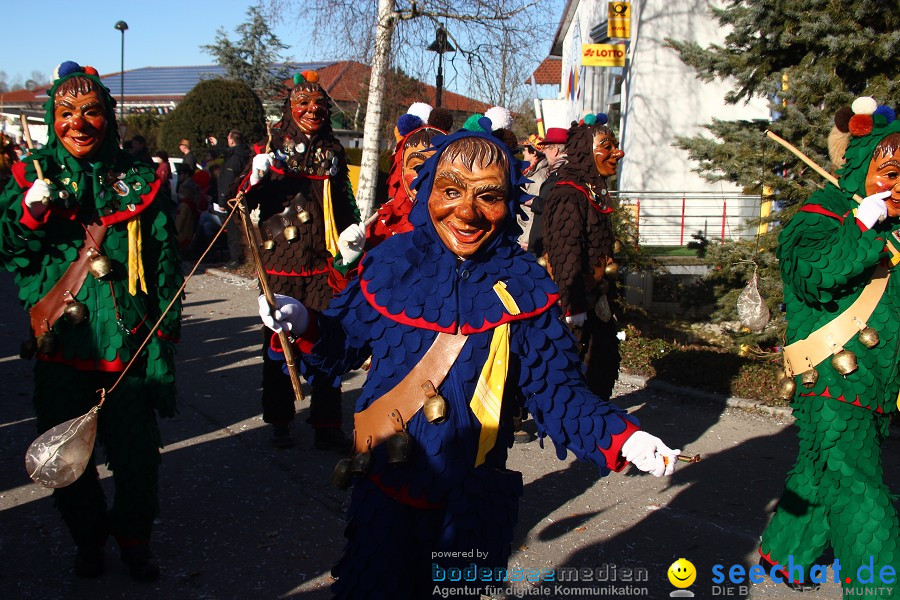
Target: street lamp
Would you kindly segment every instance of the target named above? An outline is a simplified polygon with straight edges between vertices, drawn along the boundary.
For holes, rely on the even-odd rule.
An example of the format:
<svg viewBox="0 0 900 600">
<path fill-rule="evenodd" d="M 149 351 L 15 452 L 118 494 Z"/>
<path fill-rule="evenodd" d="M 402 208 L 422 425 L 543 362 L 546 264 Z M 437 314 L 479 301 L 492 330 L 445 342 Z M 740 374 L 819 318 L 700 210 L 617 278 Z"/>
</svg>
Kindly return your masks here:
<svg viewBox="0 0 900 600">
<path fill-rule="evenodd" d="M 115 29 L 121 31 L 122 35 L 121 40 L 121 58 L 120 81 L 120 108 L 119 125 L 122 126 L 124 119 L 124 40 L 125 32 L 128 28 L 128 25 L 125 21 L 121 20 L 114 25 Z"/>
<path fill-rule="evenodd" d="M 443 26 L 438 26 L 436 33 L 436 40 L 426 49 L 438 53 L 438 68 L 436 80 L 436 99 L 435 106 L 440 108 L 443 83 L 442 57 L 445 52 L 455 52 L 455 49 L 448 39 L 448 35 Z"/>
</svg>

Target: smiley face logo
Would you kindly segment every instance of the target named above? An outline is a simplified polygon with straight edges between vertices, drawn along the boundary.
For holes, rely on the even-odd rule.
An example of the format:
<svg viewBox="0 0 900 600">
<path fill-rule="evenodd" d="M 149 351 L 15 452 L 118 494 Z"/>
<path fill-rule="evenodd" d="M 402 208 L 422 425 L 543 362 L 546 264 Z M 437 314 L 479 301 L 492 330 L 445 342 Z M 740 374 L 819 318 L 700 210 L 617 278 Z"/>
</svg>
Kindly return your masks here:
<svg viewBox="0 0 900 600">
<path fill-rule="evenodd" d="M 696 578 L 697 572 L 693 564 L 689 561 L 683 558 L 678 558 L 669 568 L 667 572 L 668 578 L 671 584 L 677 588 L 686 588 L 693 584 Z"/>
</svg>

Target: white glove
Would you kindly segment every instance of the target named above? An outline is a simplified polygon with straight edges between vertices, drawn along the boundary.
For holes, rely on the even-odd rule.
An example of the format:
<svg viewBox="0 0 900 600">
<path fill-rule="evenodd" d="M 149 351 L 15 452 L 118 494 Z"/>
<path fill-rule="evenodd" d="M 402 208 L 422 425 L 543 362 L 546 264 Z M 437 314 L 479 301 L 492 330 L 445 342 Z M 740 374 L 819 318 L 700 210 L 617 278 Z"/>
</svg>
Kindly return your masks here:
<svg viewBox="0 0 900 600">
<path fill-rule="evenodd" d="M 658 438 L 644 431 L 637 431 L 626 440 L 621 449 L 622 456 L 642 471 L 650 473 L 655 476 L 671 475 L 674 471 L 675 463 L 680 450 L 676 449 L 671 449 Z"/>
<path fill-rule="evenodd" d="M 566 316 L 565 319 L 566 323 L 574 327 L 582 327 L 586 320 L 586 312 Z"/>
<path fill-rule="evenodd" d="M 258 296 L 259 314 L 265 326 L 277 333 L 284 331 L 298 335 L 302 335 L 307 329 L 309 320 L 308 311 L 301 303 L 292 297 L 275 294 L 276 308 L 273 316 L 269 305 L 264 295 Z"/>
<path fill-rule="evenodd" d="M 265 176 L 268 172 L 273 162 L 273 156 L 270 154 L 257 154 L 252 160 L 251 172 L 249 181 L 251 186 L 258 184 Z"/>
<path fill-rule="evenodd" d="M 32 217 L 36 219 L 41 218 L 48 209 L 47 205 L 51 194 L 49 186 L 44 180 L 36 180 L 28 190 L 25 195 L 24 202 Z"/>
<path fill-rule="evenodd" d="M 362 252 L 364 247 L 366 235 L 364 226 L 361 224 L 352 224 L 339 234 L 338 243 L 338 248 L 343 259 L 344 264 L 352 263 Z"/>
<path fill-rule="evenodd" d="M 884 199 L 891 195 L 891 190 L 880 192 L 864 198 L 857 209 L 856 218 L 868 228 L 874 227 L 875 223 L 884 220 L 887 216 L 887 209 Z"/>
</svg>

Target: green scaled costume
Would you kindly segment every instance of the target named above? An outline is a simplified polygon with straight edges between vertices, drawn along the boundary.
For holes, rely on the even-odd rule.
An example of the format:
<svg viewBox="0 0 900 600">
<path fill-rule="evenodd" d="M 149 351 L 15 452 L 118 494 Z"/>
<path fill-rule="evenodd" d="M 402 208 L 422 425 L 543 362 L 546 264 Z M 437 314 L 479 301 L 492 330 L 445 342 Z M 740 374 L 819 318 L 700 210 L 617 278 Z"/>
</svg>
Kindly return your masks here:
<svg viewBox="0 0 900 600">
<path fill-rule="evenodd" d="M 107 397 L 99 413 L 98 440 L 104 446 L 115 484 L 115 499 L 109 511 L 93 464 L 74 484 L 54 491 L 55 502 L 78 546 L 102 545 L 110 532 L 124 545 L 147 542 L 158 507 L 157 477 L 161 443 L 154 409 L 163 417 L 175 413 L 174 344 L 179 334 L 181 300 L 177 301 L 143 351 L 135 353 L 183 282 L 171 220 L 165 207 L 154 201 L 160 185 L 153 169 L 120 150 L 113 98 L 90 67 L 83 69 L 74 63 L 64 63 L 68 71 L 55 81 L 45 107 L 49 133 L 49 143 L 18 164 L 12 179 L 0 195 L 0 265 L 14 273 L 20 300 L 27 311 L 45 296 L 72 262 L 85 242 L 87 225 L 100 221 L 109 227 L 99 249 L 112 262 L 112 272 L 100 280 L 89 273 L 74 299 L 87 307 L 87 319 L 75 325 L 61 317 L 52 328 L 57 340 L 54 350 L 37 354 L 34 402 L 39 432 L 85 413 L 99 402 L 98 389 L 110 389 L 129 361 L 135 360 L 124 379 Z M 101 146 L 85 161 L 68 152 L 54 130 L 54 100 L 61 83 L 76 77 L 90 81 L 105 105 L 106 133 Z M 36 179 L 33 158 L 39 163 L 51 190 L 50 209 L 36 220 L 23 202 L 26 193 Z M 129 275 L 140 274 L 139 263 L 144 268 L 133 293 L 129 291 Z M 130 250 L 129 226 L 133 237 Z"/>
<path fill-rule="evenodd" d="M 887 287 L 866 324 L 877 331 L 880 341 L 874 348 L 866 348 L 854 333 L 848 341 L 835 341 L 857 357 L 858 369 L 842 376 L 827 358 L 815 366 L 819 379 L 809 388 L 802 386 L 800 374 L 810 365 L 791 365 L 797 387 L 792 403 L 799 439 L 799 453 L 773 518 L 762 536 L 760 555 L 770 565 L 801 565 L 805 582 L 811 582 L 810 570 L 827 548 L 832 547 L 845 597 L 860 595 L 900 599 L 899 585 L 882 583 L 879 577 L 882 568 L 891 567 L 900 573 L 900 526 L 893 496 L 883 482 L 881 446 L 888 433 L 890 415 L 898 411 L 898 349 L 900 345 L 900 272 L 887 241 L 900 250 L 900 223 L 892 217 L 868 229 L 855 218 L 853 193 L 866 197 L 866 175 L 877 144 L 889 134 L 900 131 L 900 123 L 889 109 L 869 117 L 868 133 L 857 129 L 844 156 L 846 163 L 838 172 L 840 189 L 830 184 L 814 194 L 782 230 L 777 254 L 781 268 L 788 325 L 787 344 L 802 340 L 846 310 L 860 295 L 880 263 L 890 271 Z M 870 561 L 875 565 L 873 582 L 862 584 L 857 577 L 860 566 L 868 567 L 860 574 L 867 577 Z M 789 574 L 782 570 L 783 577 L 799 582 L 797 568 Z"/>
</svg>

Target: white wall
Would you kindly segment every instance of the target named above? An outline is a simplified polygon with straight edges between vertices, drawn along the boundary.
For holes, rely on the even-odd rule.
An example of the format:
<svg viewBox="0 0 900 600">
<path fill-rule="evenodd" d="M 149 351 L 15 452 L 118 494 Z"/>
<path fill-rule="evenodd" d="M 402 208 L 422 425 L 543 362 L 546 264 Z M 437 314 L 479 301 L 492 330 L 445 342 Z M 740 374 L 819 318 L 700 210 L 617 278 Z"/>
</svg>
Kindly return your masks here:
<svg viewBox="0 0 900 600">
<path fill-rule="evenodd" d="M 717 81 L 706 84 L 696 78 L 694 70 L 683 64 L 675 51 L 663 46 L 665 38 L 694 41 L 704 47 L 724 41 L 724 33 L 719 25 L 709 14 L 706 0 L 646 0 L 632 3 L 633 35 L 629 68 L 627 68 L 621 145 L 627 154 L 620 168 L 619 190 L 680 191 L 740 191 L 730 183 L 710 184 L 691 171 L 695 164 L 684 151 L 672 146 L 676 136 L 709 135 L 701 126 L 715 118 L 728 120 L 743 119 L 768 119 L 769 113 L 764 100 L 758 99 L 749 104 L 725 105 L 723 97 L 732 87 L 729 83 Z M 749 170 L 759 165 L 748 165 Z"/>
<path fill-rule="evenodd" d="M 696 166 L 684 151 L 671 146 L 677 136 L 709 135 L 701 127 L 713 119 L 768 119 L 769 113 L 764 100 L 757 99 L 748 104 L 726 107 L 723 97 L 732 86 L 723 82 L 704 83 L 697 79 L 693 69 L 683 64 L 675 51 L 662 46 L 666 37 L 681 40 L 694 40 L 702 46 L 724 42 L 724 32 L 709 13 L 706 0 L 632 0 L 632 35 L 622 101 L 622 118 L 619 124 L 620 144 L 626 155 L 620 165 L 618 188 L 625 191 L 680 192 L 700 191 L 729 193 L 741 190 L 728 183 L 710 184 L 690 170 Z M 560 98 L 564 97 L 570 70 L 573 66 L 583 71 L 581 103 L 567 100 L 548 107 L 544 120 L 563 126 L 587 112 L 606 112 L 608 108 L 608 78 L 603 76 L 599 67 L 580 67 L 580 43 L 590 43 L 590 29 L 607 19 L 608 0 L 581 0 L 562 44 L 563 58 Z M 748 169 L 758 168 L 758 164 L 749 164 Z"/>
</svg>

